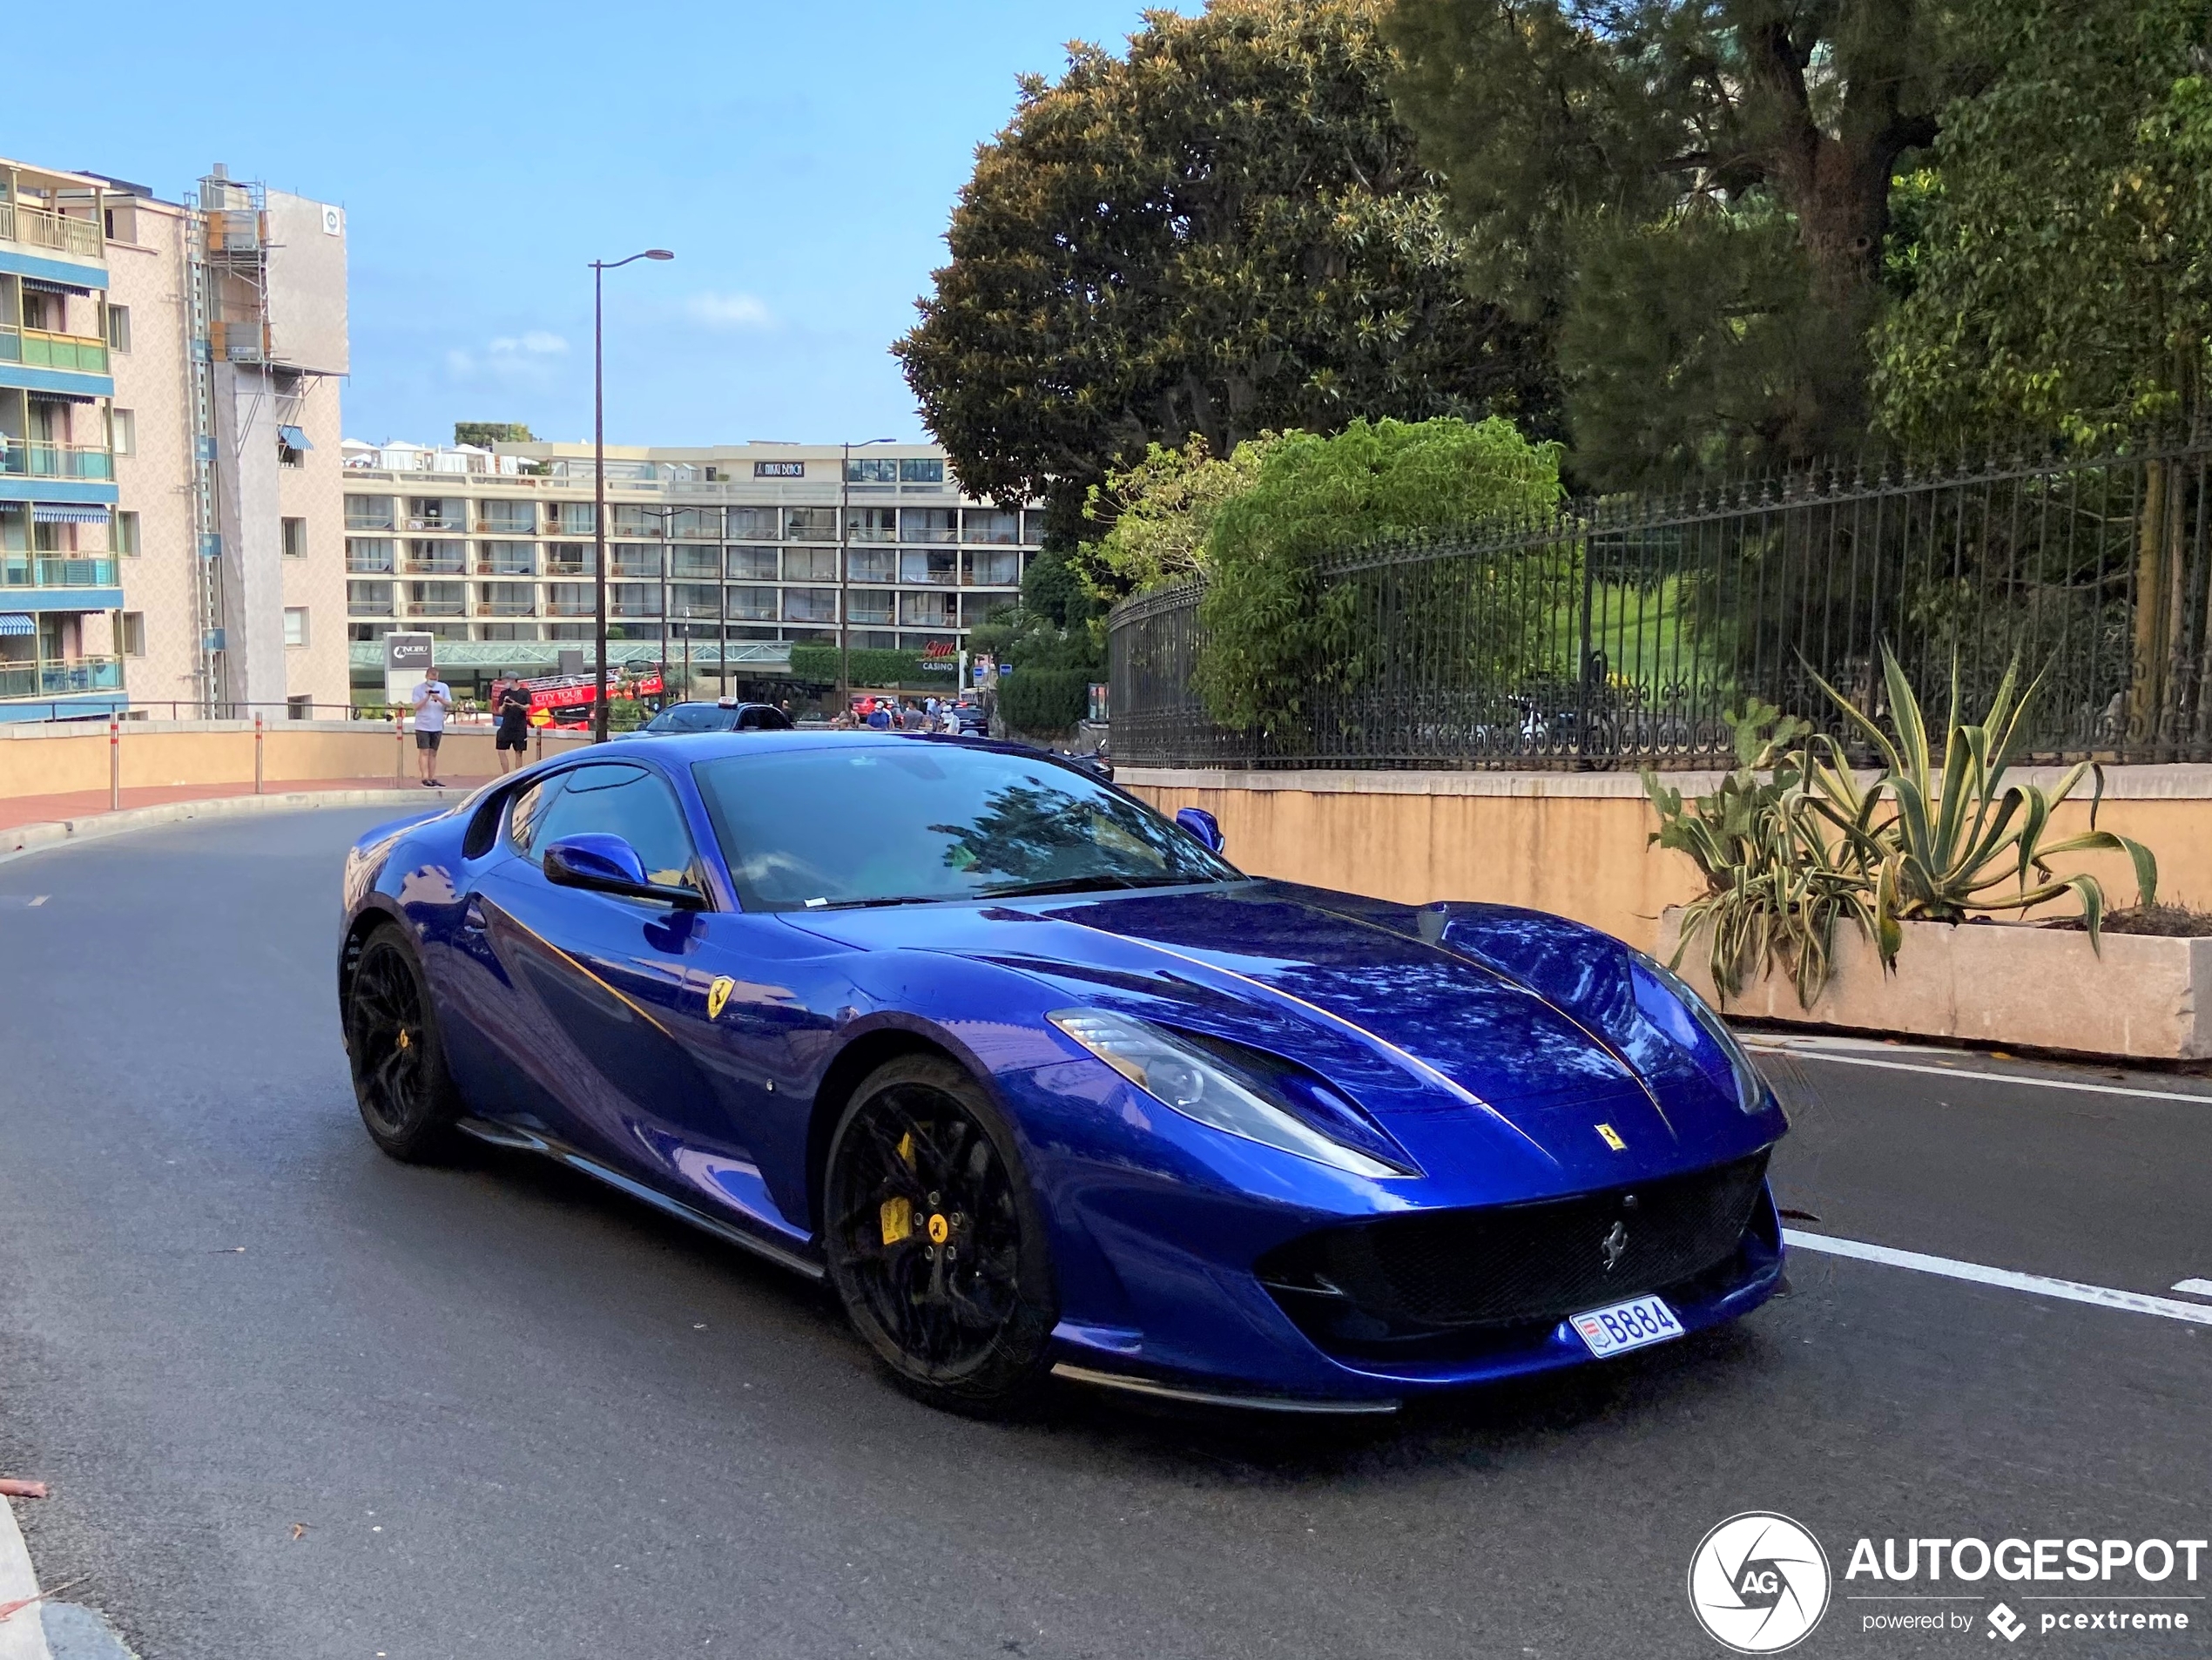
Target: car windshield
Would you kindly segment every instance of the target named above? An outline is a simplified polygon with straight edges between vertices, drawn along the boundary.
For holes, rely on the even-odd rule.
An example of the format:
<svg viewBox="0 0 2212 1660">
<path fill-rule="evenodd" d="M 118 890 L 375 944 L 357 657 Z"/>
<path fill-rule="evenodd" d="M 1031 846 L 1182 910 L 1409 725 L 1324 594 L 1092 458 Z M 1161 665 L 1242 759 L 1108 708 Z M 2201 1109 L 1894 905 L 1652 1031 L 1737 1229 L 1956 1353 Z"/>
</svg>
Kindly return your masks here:
<svg viewBox="0 0 2212 1660">
<path fill-rule="evenodd" d="M 846 744 L 696 763 L 693 772 L 745 908 L 773 911 L 929 902 L 1044 892 L 1069 892 L 1231 881 L 1241 874 L 1175 825 L 1093 777 L 1042 759 L 919 739 L 892 744 Z"/>
<path fill-rule="evenodd" d="M 709 704 L 681 704 L 665 710 L 649 722 L 647 729 L 658 732 L 706 732 L 729 730 L 734 725 L 739 712 L 735 708 L 725 708 Z"/>
</svg>

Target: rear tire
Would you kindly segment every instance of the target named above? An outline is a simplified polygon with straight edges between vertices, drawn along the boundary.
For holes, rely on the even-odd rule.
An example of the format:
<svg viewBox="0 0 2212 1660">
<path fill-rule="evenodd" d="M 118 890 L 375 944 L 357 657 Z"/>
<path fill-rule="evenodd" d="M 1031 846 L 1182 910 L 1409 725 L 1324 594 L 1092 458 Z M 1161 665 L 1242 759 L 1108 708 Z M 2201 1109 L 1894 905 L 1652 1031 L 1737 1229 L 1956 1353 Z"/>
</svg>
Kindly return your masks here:
<svg viewBox="0 0 2212 1660">
<path fill-rule="evenodd" d="M 364 942 L 347 982 L 344 1028 L 357 1103 L 369 1136 L 384 1153 L 406 1163 L 436 1162 L 450 1157 L 458 1143 L 453 1123 L 462 1113 L 461 1099 L 449 1075 L 427 982 L 412 944 L 395 923 L 374 928 Z"/>
<path fill-rule="evenodd" d="M 1032 1406 L 1042 1393 L 1058 1305 L 1044 1226 L 1014 1134 L 968 1072 L 942 1057 L 915 1055 L 891 1061 L 865 1080 L 849 1101 L 833 1137 L 825 1178 L 825 1245 L 831 1279 L 850 1319 L 903 1389 L 931 1406 L 981 1418 L 1014 1416 Z"/>
</svg>

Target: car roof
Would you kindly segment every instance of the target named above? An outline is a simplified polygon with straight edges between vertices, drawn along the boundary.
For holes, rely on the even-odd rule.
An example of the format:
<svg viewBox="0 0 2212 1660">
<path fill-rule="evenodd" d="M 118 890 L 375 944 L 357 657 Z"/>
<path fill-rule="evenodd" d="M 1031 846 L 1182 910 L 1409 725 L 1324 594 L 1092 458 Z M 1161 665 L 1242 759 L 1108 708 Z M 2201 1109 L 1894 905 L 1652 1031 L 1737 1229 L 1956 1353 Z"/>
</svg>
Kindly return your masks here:
<svg viewBox="0 0 2212 1660">
<path fill-rule="evenodd" d="M 765 730 L 668 734 L 644 743 L 617 739 L 576 754 L 578 760 L 653 756 L 671 762 L 690 762 L 769 752 L 789 752 L 860 747 L 880 748 L 914 744 L 934 744 L 1058 762 L 1062 759 L 1028 746 L 973 737 L 862 729 Z"/>
</svg>

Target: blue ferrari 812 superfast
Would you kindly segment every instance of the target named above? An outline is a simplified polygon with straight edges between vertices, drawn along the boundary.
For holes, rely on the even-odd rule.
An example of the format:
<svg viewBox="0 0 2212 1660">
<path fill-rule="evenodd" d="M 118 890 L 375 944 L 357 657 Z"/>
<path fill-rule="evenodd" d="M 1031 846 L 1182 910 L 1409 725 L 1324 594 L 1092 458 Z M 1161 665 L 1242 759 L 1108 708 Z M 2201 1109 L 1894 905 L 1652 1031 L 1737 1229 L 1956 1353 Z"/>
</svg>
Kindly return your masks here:
<svg viewBox="0 0 2212 1660">
<path fill-rule="evenodd" d="M 344 1036 L 362 1118 L 377 1145 L 401 1160 L 435 1159 L 468 1137 L 547 1155 L 830 1287 L 895 1381 L 931 1403 L 980 1414 L 1018 1410 L 1054 1380 L 1278 1412 L 1380 1412 L 1420 1393 L 1608 1359 L 1744 1314 L 1777 1289 L 1784 1251 L 1765 1169 L 1785 1117 L 1723 1022 L 1667 968 L 1607 935 L 1555 916 L 1486 903 L 1403 904 L 1246 876 L 1226 860 L 1215 820 L 1191 808 L 1170 820 L 1089 771 L 1020 746 L 921 734 L 764 731 L 615 741 L 503 777 L 449 811 L 371 832 L 348 854 L 338 972 Z"/>
</svg>

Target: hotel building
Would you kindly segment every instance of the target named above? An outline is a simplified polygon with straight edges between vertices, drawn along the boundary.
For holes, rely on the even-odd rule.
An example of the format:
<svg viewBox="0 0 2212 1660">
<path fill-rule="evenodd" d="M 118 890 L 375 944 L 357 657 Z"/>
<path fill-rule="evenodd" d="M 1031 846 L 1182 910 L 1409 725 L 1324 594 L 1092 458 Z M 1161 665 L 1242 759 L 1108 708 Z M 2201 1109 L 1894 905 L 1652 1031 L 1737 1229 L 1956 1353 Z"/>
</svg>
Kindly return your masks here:
<svg viewBox="0 0 2212 1660">
<path fill-rule="evenodd" d="M 754 444 L 713 448 L 609 448 L 606 481 L 610 666 L 688 662 L 704 695 L 726 672 L 732 688 L 786 675 L 793 643 L 836 644 L 841 623 L 853 649 L 883 648 L 948 659 L 992 609 L 1015 602 L 1026 563 L 1042 543 L 1042 513 L 965 497 L 935 446 Z M 399 628 L 437 636 L 440 669 L 467 686 L 504 671 L 549 674 L 568 661 L 591 667 L 595 598 L 593 452 L 590 443 L 502 443 L 491 451 L 348 442 L 344 445 L 347 603 L 354 683 L 364 698 L 381 694 L 383 635 Z"/>
</svg>

